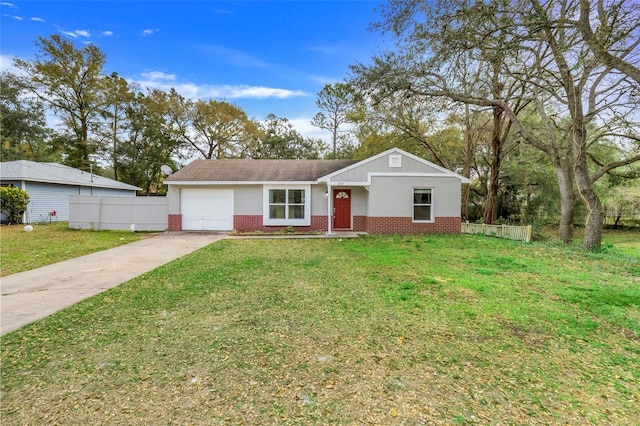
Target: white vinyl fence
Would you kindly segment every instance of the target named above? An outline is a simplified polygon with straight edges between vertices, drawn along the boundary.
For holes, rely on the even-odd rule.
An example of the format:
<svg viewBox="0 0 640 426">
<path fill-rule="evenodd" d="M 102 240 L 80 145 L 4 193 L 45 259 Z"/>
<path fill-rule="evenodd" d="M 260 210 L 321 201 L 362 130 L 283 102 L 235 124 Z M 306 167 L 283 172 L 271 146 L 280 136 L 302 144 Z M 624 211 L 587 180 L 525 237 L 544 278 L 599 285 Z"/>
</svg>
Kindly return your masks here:
<svg viewBox="0 0 640 426">
<path fill-rule="evenodd" d="M 166 197 L 149 197 L 87 196 L 71 195 L 69 199 L 69 227 L 73 229 L 114 230 L 149 231 L 165 231 L 168 227 L 168 202 Z"/>
<path fill-rule="evenodd" d="M 461 233 L 474 234 L 483 234 L 487 236 L 494 236 L 494 237 L 530 242 L 532 230 L 531 225 L 525 226 L 492 225 L 467 223 L 462 222 Z"/>
</svg>

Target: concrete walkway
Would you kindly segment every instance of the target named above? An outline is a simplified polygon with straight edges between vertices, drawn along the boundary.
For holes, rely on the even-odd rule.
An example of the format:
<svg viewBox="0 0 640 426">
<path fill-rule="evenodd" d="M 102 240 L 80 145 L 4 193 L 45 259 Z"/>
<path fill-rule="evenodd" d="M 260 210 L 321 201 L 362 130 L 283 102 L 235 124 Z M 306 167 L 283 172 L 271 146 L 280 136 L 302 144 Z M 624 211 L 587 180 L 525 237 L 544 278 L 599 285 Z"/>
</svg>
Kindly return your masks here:
<svg viewBox="0 0 640 426">
<path fill-rule="evenodd" d="M 120 284 L 153 269 L 226 237 L 226 234 L 177 232 L 179 233 L 165 233 L 111 249 L 0 278 L 0 336 L 25 325 L 48 316 L 62 309 Z"/>
</svg>

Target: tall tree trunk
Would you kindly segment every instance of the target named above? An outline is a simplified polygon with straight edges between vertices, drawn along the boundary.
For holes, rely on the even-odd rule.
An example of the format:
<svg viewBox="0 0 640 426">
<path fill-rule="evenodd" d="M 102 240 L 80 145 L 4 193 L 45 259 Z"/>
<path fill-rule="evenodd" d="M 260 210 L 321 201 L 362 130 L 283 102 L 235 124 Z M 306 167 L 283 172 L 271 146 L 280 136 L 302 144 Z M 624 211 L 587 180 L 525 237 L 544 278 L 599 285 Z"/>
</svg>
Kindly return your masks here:
<svg viewBox="0 0 640 426">
<path fill-rule="evenodd" d="M 465 131 L 466 147 L 463 170 L 463 176 L 469 178 L 470 176 L 474 155 L 473 142 L 473 138 L 471 132 L 471 120 L 469 108 L 469 104 L 465 104 Z M 462 184 L 462 200 L 461 217 L 466 220 L 468 220 L 468 208 L 470 193 L 470 184 Z"/>
<path fill-rule="evenodd" d="M 558 238 L 567 244 L 573 240 L 573 220 L 576 200 L 571 169 L 560 164 L 554 164 L 554 167 L 558 182 L 561 199 L 561 210 L 560 221 L 558 231 Z"/>
<path fill-rule="evenodd" d="M 81 137 L 80 141 L 81 147 L 81 156 L 80 161 L 84 170 L 87 172 L 90 164 L 90 153 L 88 137 L 88 128 L 87 117 L 83 117 L 81 120 Z"/>
<path fill-rule="evenodd" d="M 585 231 L 583 243 L 583 247 L 587 250 L 596 251 L 600 250 L 601 246 L 602 232 L 604 216 L 604 210 L 600 200 L 593 188 L 589 175 L 587 167 L 586 156 L 579 155 L 574 170 L 577 185 L 580 194 L 585 203 L 588 213 L 585 226 Z"/>
<path fill-rule="evenodd" d="M 112 125 L 113 127 L 113 131 L 112 135 L 113 139 L 113 154 L 112 152 L 113 158 L 114 180 L 118 181 L 118 172 L 117 149 L 117 108 L 114 108 L 114 120 Z"/>
<path fill-rule="evenodd" d="M 492 157 L 490 167 L 490 173 L 487 197 L 484 214 L 484 223 L 489 224 L 494 223 L 497 218 L 498 202 L 498 195 L 500 184 L 500 174 L 502 151 L 502 119 L 503 111 L 498 107 L 493 107 L 493 126 L 491 146 L 491 151 Z"/>
</svg>

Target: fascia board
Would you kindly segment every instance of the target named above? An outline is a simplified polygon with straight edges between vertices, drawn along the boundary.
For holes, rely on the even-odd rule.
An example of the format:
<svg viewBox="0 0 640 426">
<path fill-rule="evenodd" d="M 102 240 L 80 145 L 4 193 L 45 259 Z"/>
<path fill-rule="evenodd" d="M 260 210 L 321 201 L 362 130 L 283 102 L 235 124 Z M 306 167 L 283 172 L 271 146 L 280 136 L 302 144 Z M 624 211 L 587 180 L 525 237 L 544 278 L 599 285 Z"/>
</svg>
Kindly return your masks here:
<svg viewBox="0 0 640 426">
<path fill-rule="evenodd" d="M 77 187 L 78 186 L 98 188 L 116 189 L 120 190 L 135 191 L 142 190 L 142 188 L 123 183 L 122 184 L 127 186 L 125 187 L 113 185 L 94 182 L 67 181 L 55 180 L 51 180 L 34 178 L 30 178 L 8 179 L 8 178 L 4 180 L 20 180 L 26 182 L 30 182 L 71 186 Z"/>
<path fill-rule="evenodd" d="M 461 183 L 470 183 L 471 181 L 467 178 L 454 172 L 450 170 L 435 164 L 429 161 L 397 148 L 393 148 L 400 153 L 421 163 L 441 171 L 445 174 L 450 176 L 455 177 L 461 180 Z"/>
<path fill-rule="evenodd" d="M 164 182 L 165 185 L 182 185 L 201 186 L 205 185 L 209 186 L 232 185 L 313 185 L 319 183 L 315 181 L 167 181 Z"/>
<path fill-rule="evenodd" d="M 457 178 L 463 183 L 471 183 L 471 180 L 452 171 L 437 165 L 424 159 L 409 153 L 399 148 L 393 148 L 351 165 L 324 176 L 318 179 L 319 182 L 328 182 L 334 176 L 343 173 L 372 161 L 376 160 L 392 153 L 395 153 L 403 155 L 425 165 L 440 171 L 445 175 Z M 408 174 L 402 174 L 406 176 Z M 429 174 L 423 174 L 424 176 Z"/>
<path fill-rule="evenodd" d="M 389 154 L 392 152 L 405 153 L 405 152 L 397 148 L 393 148 L 383 152 L 367 158 L 356 163 L 341 169 L 319 178 L 318 181 L 326 182 L 332 177 L 338 174 L 343 173 L 377 159 Z"/>
<path fill-rule="evenodd" d="M 469 183 L 469 180 L 458 175 L 453 176 L 449 174 L 431 173 L 403 173 L 381 172 L 369 172 L 367 175 L 367 181 L 361 182 L 341 182 L 329 181 L 327 185 L 334 186 L 371 186 L 372 177 L 422 177 L 445 178 L 456 178 L 458 179 L 463 178 L 462 183 Z"/>
</svg>

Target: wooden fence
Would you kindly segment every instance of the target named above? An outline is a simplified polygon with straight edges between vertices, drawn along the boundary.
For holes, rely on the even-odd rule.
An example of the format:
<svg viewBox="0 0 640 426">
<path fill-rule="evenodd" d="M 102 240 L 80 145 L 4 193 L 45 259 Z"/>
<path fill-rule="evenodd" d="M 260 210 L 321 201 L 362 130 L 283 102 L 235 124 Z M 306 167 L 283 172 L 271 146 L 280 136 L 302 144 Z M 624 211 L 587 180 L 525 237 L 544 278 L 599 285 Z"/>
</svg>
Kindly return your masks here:
<svg viewBox="0 0 640 426">
<path fill-rule="evenodd" d="M 462 225 L 461 232 L 469 234 L 483 234 L 487 236 L 494 236 L 494 237 L 530 242 L 532 231 L 531 225 L 525 226 L 492 225 L 468 223 L 463 222 Z"/>
</svg>

